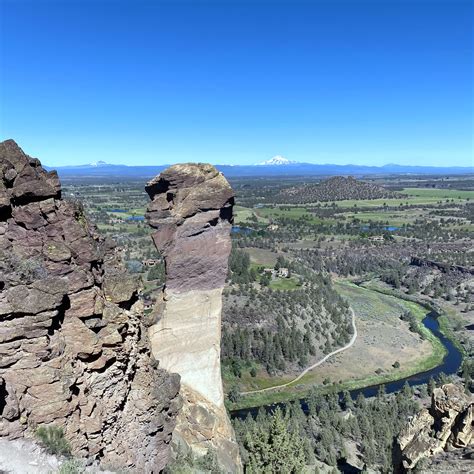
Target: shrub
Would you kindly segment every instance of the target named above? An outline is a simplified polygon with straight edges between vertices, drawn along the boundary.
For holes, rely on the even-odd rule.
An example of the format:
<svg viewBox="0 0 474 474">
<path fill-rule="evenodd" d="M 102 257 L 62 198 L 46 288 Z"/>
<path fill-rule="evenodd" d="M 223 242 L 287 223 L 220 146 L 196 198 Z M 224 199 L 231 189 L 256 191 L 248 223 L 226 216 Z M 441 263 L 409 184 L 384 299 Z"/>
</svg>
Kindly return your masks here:
<svg viewBox="0 0 474 474">
<path fill-rule="evenodd" d="M 235 403 L 239 401 L 241 397 L 241 395 L 238 386 L 234 385 L 233 385 L 230 390 L 228 394 L 228 397 L 231 402 Z"/>
<path fill-rule="evenodd" d="M 85 470 L 81 462 L 75 459 L 71 459 L 66 461 L 59 467 L 58 474 L 81 474 L 85 473 Z"/>
<path fill-rule="evenodd" d="M 60 427 L 51 426 L 47 427 L 40 426 L 36 431 L 36 435 L 42 444 L 49 453 L 57 455 L 69 456 L 71 452 L 69 444 L 67 440 L 65 439 L 63 429 Z"/>
</svg>

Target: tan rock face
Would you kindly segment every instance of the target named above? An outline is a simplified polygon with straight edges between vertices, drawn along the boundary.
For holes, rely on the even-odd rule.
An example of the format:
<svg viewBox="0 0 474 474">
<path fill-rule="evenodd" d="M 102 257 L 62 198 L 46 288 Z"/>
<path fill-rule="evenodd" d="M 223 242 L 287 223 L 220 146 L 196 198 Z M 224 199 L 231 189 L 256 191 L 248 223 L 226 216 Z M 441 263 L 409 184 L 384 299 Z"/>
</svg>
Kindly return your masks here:
<svg viewBox="0 0 474 474">
<path fill-rule="evenodd" d="M 61 189 L 56 173 L 46 173 L 38 161 L 27 156 L 12 140 L 0 143 L 0 436 L 14 438 L 33 433 L 39 425 L 62 426 L 75 455 L 96 458 L 109 466 L 140 472 L 159 472 L 167 463 L 171 436 L 180 402 L 178 395 L 179 377 L 156 368 L 157 364 L 151 354 L 146 330 L 142 325 L 142 308 L 137 296 L 138 282 L 126 275 L 117 260 L 111 243 L 101 239 L 87 221 L 78 205 L 61 200 Z"/>
<path fill-rule="evenodd" d="M 472 445 L 474 440 L 473 414 L 474 402 L 472 396 L 466 395 L 460 386 L 453 384 L 447 384 L 434 390 L 430 410 L 423 409 L 409 421 L 399 435 L 397 441 L 401 467 L 403 471 L 414 468 L 418 462 L 423 458 L 432 456 L 448 448 L 465 447 Z"/>
<path fill-rule="evenodd" d="M 228 472 L 238 472 L 242 469 L 234 434 L 225 410 L 221 375 L 220 356 L 222 292 L 228 270 L 228 259 L 231 248 L 230 232 L 232 223 L 233 191 L 223 176 L 211 165 L 197 164 L 173 165 L 149 183 L 146 188 L 151 199 L 146 216 L 149 223 L 156 231 L 153 235 L 155 245 L 165 258 L 166 268 L 166 284 L 162 296 L 162 304 L 158 305 L 155 324 L 151 326 L 149 332 L 154 356 L 159 360 L 162 367 L 181 376 L 181 396 L 183 400 L 183 407 L 178 416 L 178 424 L 173 437 L 175 441 L 184 443 L 199 454 L 205 454 L 209 448 L 214 448 L 221 463 Z"/>
<path fill-rule="evenodd" d="M 177 293 L 165 292 L 165 307 L 158 322 L 151 327 L 149 332 L 154 355 L 160 362 L 161 366 L 171 372 L 180 374 L 182 384 L 191 387 L 203 397 L 217 406 L 222 408 L 224 403 L 220 367 L 220 335 L 222 296 L 222 289 L 218 288 L 211 290 L 205 290 Z"/>
</svg>

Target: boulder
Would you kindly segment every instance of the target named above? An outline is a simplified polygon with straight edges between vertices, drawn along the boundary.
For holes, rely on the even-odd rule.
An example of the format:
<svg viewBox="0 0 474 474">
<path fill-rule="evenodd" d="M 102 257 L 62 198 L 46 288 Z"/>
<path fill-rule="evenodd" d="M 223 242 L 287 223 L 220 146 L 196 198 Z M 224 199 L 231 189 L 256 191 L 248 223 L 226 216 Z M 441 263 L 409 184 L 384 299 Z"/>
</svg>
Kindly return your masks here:
<svg viewBox="0 0 474 474">
<path fill-rule="evenodd" d="M 432 456 L 444 450 L 459 447 L 468 447 L 473 441 L 473 411 L 474 401 L 472 395 L 467 395 L 461 386 L 453 384 L 447 384 L 433 390 L 430 409 L 423 409 L 411 419 L 401 431 L 397 439 L 397 448 L 399 469 L 404 472 L 414 468 L 421 459 Z"/>
</svg>

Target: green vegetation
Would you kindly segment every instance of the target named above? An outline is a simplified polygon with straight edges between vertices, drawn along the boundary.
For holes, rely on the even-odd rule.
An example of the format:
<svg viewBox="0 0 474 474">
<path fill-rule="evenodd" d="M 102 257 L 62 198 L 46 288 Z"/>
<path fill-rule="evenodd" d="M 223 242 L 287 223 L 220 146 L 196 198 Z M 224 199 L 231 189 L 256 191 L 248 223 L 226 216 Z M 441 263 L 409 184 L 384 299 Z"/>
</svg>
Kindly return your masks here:
<svg viewBox="0 0 474 474">
<path fill-rule="evenodd" d="M 373 177 L 368 186 L 344 189 L 345 196 L 337 189 L 318 197 L 312 191 L 316 179 L 237 179 L 231 182 L 236 192 L 235 223 L 253 230 L 234 232 L 228 284 L 223 301 L 222 372 L 230 408 L 257 406 L 304 397 L 317 392 L 317 406 L 305 420 L 292 404 L 285 407 L 276 421 L 260 414 L 256 422 L 237 429 L 248 472 L 278 471 L 281 458 L 290 450 L 283 471 L 300 471 L 301 444 L 304 452 L 304 467 L 308 472 L 330 469 L 352 449 L 376 472 L 387 472 L 388 446 L 401 423 L 411 411 L 408 393 L 359 404 L 336 406 L 334 392 L 392 381 L 432 368 L 441 362 L 446 352 L 439 340 L 420 323 L 428 312 L 419 303 L 435 308 L 441 314 L 439 321 L 442 332 L 454 340 L 465 356 L 461 373 L 468 387 L 472 387 L 474 348 L 466 326 L 474 316 L 473 292 L 468 283 L 470 267 L 474 266 L 474 255 L 471 251 L 474 234 L 474 180 L 470 177 L 398 177 Z M 142 182 L 102 185 L 72 185 L 66 192 L 83 201 L 85 212 L 91 215 L 103 233 L 115 239 L 129 268 L 141 274 L 146 285 L 145 294 L 152 301 L 152 292 L 163 283 L 163 265 L 147 266 L 145 259 L 160 259 L 153 246 L 147 223 L 129 218 L 142 216 L 147 203 Z M 271 391 L 242 396 L 242 392 L 274 386 L 291 381 L 306 367 L 346 341 L 351 335 L 347 315 L 347 302 L 355 310 L 359 334 L 355 345 L 307 374 L 291 386 Z M 211 459 L 193 459 L 184 453 L 176 472 L 192 472 L 215 469 Z M 283 420 L 288 428 L 283 439 L 275 427 L 275 443 L 268 433 Z M 370 281 L 364 289 L 346 280 Z M 31 262 L 30 275 L 41 270 L 41 265 Z M 289 189 L 294 190 L 301 200 L 287 199 Z M 335 200 L 348 195 L 357 199 Z M 288 269 L 289 274 L 279 272 L 280 267 Z"/>
<path fill-rule="evenodd" d="M 253 473 L 260 473 L 264 472 L 273 473 L 300 473 L 304 466 L 306 461 L 305 443 L 294 425 L 290 425 L 290 415 L 287 410 L 284 414 L 281 409 L 277 408 L 271 417 L 263 423 L 249 423 L 250 427 L 243 437 L 242 443 L 243 451 L 246 455 L 246 472 Z"/>
<path fill-rule="evenodd" d="M 242 458 L 247 472 L 259 473 L 274 472 L 304 472 L 304 467 L 313 473 L 315 468 L 322 461 L 329 469 L 336 468 L 337 462 L 348 459 L 348 450 L 356 448 L 355 454 L 361 457 L 362 463 L 378 472 L 393 472 L 391 453 L 393 440 L 409 417 L 419 409 L 418 404 L 414 401 L 412 389 L 406 385 L 403 390 L 394 396 L 386 396 L 382 388 L 374 399 L 366 400 L 361 394 L 354 402 L 346 391 L 341 402 L 337 394 L 325 395 L 318 390 L 312 390 L 307 399 L 308 413 L 304 414 L 299 403 L 289 403 L 271 413 L 260 410 L 256 418 L 248 417 L 244 420 L 235 419 L 233 423 L 241 449 Z M 427 396 L 427 387 L 423 386 L 421 391 Z"/>
<path fill-rule="evenodd" d="M 40 426 L 35 433 L 37 437 L 40 442 L 45 448 L 49 453 L 57 455 L 69 456 L 71 452 L 70 447 L 68 442 L 65 438 L 63 429 L 61 427 L 51 426 Z"/>
<path fill-rule="evenodd" d="M 255 217 L 255 213 L 251 209 L 240 206 L 235 206 L 234 209 L 234 221 L 236 225 L 248 223 L 248 221 Z"/>
<path fill-rule="evenodd" d="M 283 278 L 272 280 L 269 285 L 271 289 L 276 290 L 292 290 L 297 289 L 300 285 L 299 281 L 295 278 L 293 277 L 291 278 Z"/>
<path fill-rule="evenodd" d="M 347 306 L 333 289 L 328 278 L 312 274 L 306 276 L 304 288 L 294 278 L 282 278 L 271 281 L 269 288 L 248 285 L 242 286 L 232 286 L 230 291 L 226 292 L 224 311 L 225 316 L 222 335 L 222 358 L 225 366 L 236 368 L 230 372 L 238 378 L 242 377 L 247 362 L 258 363 L 269 374 L 273 376 L 280 372 L 299 370 L 308 365 L 310 360 L 317 359 L 348 342 L 353 332 Z M 280 258 L 277 262 L 276 267 L 289 264 Z M 278 282 L 277 289 L 272 288 L 273 281 Z M 251 322 L 258 320 L 263 322 L 257 326 Z M 226 380 L 230 385 L 238 381 Z M 260 377 L 251 377 L 257 382 Z"/>
<path fill-rule="evenodd" d="M 395 288 L 389 288 L 381 286 L 377 281 L 372 280 L 364 283 L 365 288 L 387 295 L 405 300 L 412 307 L 421 307 L 421 305 L 432 308 L 440 315 L 437 318 L 441 332 L 453 342 L 461 353 L 468 356 L 466 349 L 466 344 L 460 344 L 460 338 L 464 341 L 463 337 L 455 333 L 456 329 L 459 330 L 464 325 L 463 320 L 459 313 L 445 305 L 441 305 L 437 302 L 420 295 L 407 294 Z M 431 334 L 428 330 L 428 338 L 430 333 Z M 439 342 L 435 337 L 434 340 Z"/>
<path fill-rule="evenodd" d="M 474 199 L 474 191 L 467 190 L 447 189 L 425 188 L 404 188 L 402 192 L 410 196 L 421 197 L 425 198 L 450 199 Z"/>
<path fill-rule="evenodd" d="M 250 262 L 250 258 L 248 254 L 238 249 L 233 248 L 230 255 L 229 260 L 229 266 L 231 274 L 232 282 L 237 283 L 246 283 L 257 280 L 257 271 L 255 267 L 251 267 Z"/>
<path fill-rule="evenodd" d="M 398 194 L 372 182 L 357 180 L 352 177 L 335 176 L 316 184 L 304 184 L 282 189 L 277 197 L 278 202 L 299 203 L 308 203 L 346 200 L 351 199 L 361 200 L 388 199 L 397 197 Z"/>
<path fill-rule="evenodd" d="M 410 314 L 413 319 L 411 323 L 416 332 L 429 342 L 431 346 L 430 352 L 424 357 L 418 357 L 403 365 L 392 366 L 392 370 L 382 373 L 376 373 L 376 361 L 370 359 L 370 353 L 366 365 L 373 365 L 373 373 L 359 378 L 356 373 L 350 379 L 340 381 L 336 378 L 324 387 L 320 375 L 321 369 L 310 372 L 294 384 L 283 388 L 261 393 L 255 393 L 243 396 L 228 405 L 232 409 L 236 409 L 253 407 L 302 398 L 308 394 L 312 387 L 317 385 L 319 393 L 328 393 L 345 390 L 350 390 L 393 381 L 405 378 L 411 375 L 428 370 L 440 364 L 446 353 L 444 347 L 436 337 L 426 328 L 421 323 L 428 311 L 418 304 L 388 295 L 382 295 L 377 292 L 362 288 L 349 282 L 341 281 L 336 284 L 336 288 L 349 302 L 354 309 L 358 318 L 363 318 L 369 321 L 380 321 L 385 325 L 396 326 L 405 315 Z M 253 389 L 270 387 L 288 382 L 294 377 L 285 376 L 269 377 L 262 373 L 254 377 L 245 376 L 245 371 L 239 380 L 242 385 Z M 236 380 L 224 373 L 224 380 Z M 378 336 L 383 338 L 383 333 Z"/>
<path fill-rule="evenodd" d="M 224 472 L 221 468 L 218 463 L 217 457 L 214 451 L 210 450 L 203 456 L 196 456 L 190 451 L 181 446 L 180 445 L 174 454 L 174 458 L 169 462 L 164 471 L 164 474 L 193 474 L 197 473 L 214 474 L 224 474 Z"/>
<path fill-rule="evenodd" d="M 57 474 L 82 474 L 86 472 L 86 471 L 82 462 L 76 459 L 69 459 L 64 462 L 61 465 L 58 471 L 57 470 Z"/>
</svg>

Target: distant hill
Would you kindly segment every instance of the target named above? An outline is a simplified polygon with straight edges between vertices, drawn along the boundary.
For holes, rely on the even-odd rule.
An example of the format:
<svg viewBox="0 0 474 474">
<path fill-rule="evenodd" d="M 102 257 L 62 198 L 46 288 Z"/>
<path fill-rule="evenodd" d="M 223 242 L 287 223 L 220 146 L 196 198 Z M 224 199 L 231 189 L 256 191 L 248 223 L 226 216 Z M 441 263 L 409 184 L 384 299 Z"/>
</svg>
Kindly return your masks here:
<svg viewBox="0 0 474 474">
<path fill-rule="evenodd" d="M 298 163 L 274 159 L 264 164 L 252 165 L 215 165 L 227 178 L 248 177 L 280 177 L 299 176 L 303 177 L 326 176 L 356 176 L 405 174 L 414 175 L 449 175 L 470 174 L 474 173 L 474 167 L 442 167 L 386 165 L 381 167 L 371 166 Z M 46 169 L 56 169 L 61 179 L 91 178 L 112 179 L 151 179 L 170 165 L 165 164 L 154 166 L 132 166 L 108 164 L 103 162 L 98 162 L 86 165 L 69 166 Z M 193 161 L 191 156 L 189 161 Z"/>
<path fill-rule="evenodd" d="M 318 184 L 309 184 L 283 189 L 280 193 L 283 202 L 296 203 L 306 203 L 320 201 L 335 201 L 356 199 L 360 200 L 373 199 L 379 199 L 401 197 L 402 195 L 395 193 L 377 185 L 358 180 L 352 177 L 347 177 L 337 176 L 326 180 Z"/>
</svg>

